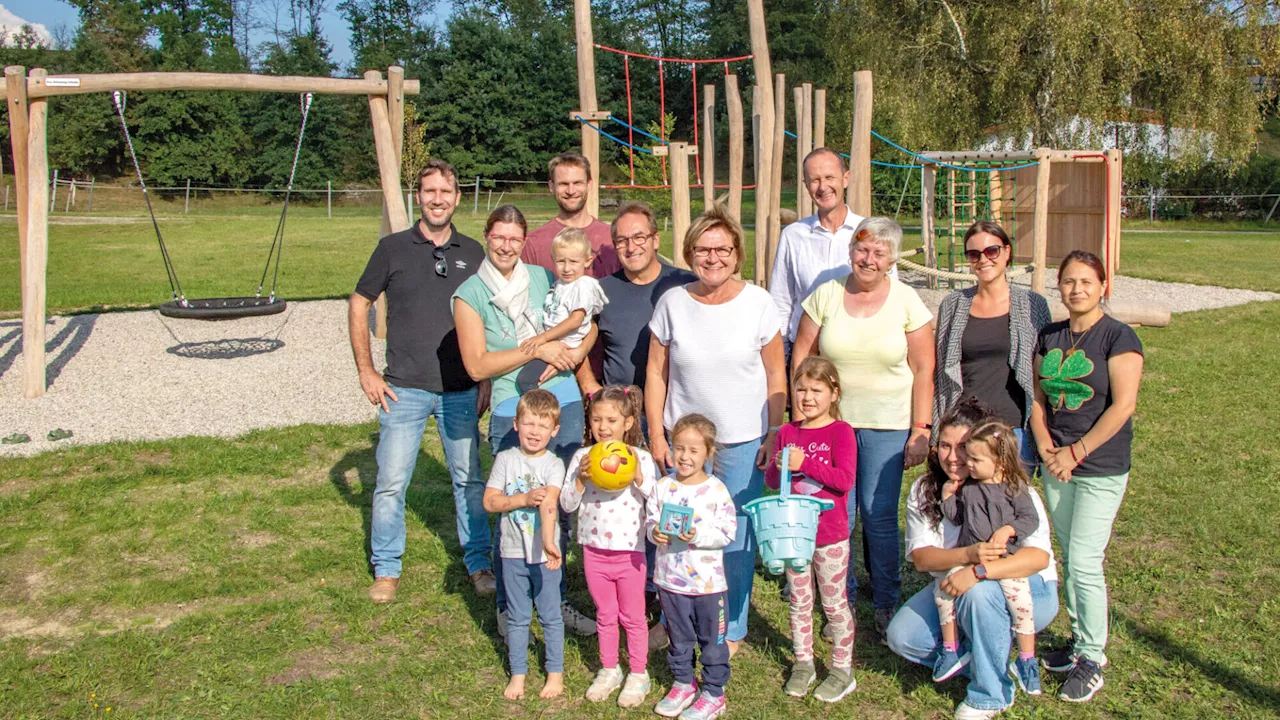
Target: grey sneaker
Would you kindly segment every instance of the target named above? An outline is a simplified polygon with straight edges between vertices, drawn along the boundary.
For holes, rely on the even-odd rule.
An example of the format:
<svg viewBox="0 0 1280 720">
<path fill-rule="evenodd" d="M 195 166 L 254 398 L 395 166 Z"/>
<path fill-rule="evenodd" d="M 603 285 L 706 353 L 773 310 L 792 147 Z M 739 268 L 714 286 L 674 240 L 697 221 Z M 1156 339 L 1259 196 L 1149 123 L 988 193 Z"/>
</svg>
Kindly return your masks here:
<svg viewBox="0 0 1280 720">
<path fill-rule="evenodd" d="M 497 626 L 499 634 L 505 642 L 507 638 L 508 630 L 508 619 L 506 611 L 500 611 L 497 616 Z"/>
<path fill-rule="evenodd" d="M 600 702 L 606 699 L 623 684 L 624 676 L 620 668 L 601 668 L 585 694 L 586 699 L 591 702 Z"/>
<path fill-rule="evenodd" d="M 1063 701 L 1081 703 L 1089 701 L 1105 685 L 1101 667 L 1097 664 L 1085 657 L 1080 657 L 1061 686 L 1058 696 Z"/>
<path fill-rule="evenodd" d="M 666 649 L 670 644 L 670 639 L 665 627 L 661 622 L 656 622 L 649 630 L 649 635 L 648 648 L 650 652 Z"/>
<path fill-rule="evenodd" d="M 828 642 L 835 642 L 834 627 L 832 623 L 826 622 L 821 632 L 821 637 Z"/>
<path fill-rule="evenodd" d="M 581 613 L 567 602 L 562 602 L 561 610 L 565 628 L 571 632 L 578 635 L 589 636 L 596 635 L 597 629 L 595 620 L 588 617 Z"/>
<path fill-rule="evenodd" d="M 793 666 L 790 677 L 784 687 L 784 691 L 790 696 L 800 698 L 805 697 L 816 678 L 816 670 L 813 662 L 809 661 L 802 662 L 798 661 Z"/>
<path fill-rule="evenodd" d="M 637 673 L 628 673 L 617 701 L 619 707 L 628 708 L 639 706 L 645 699 L 651 688 L 651 681 L 647 672 Z"/>
<path fill-rule="evenodd" d="M 887 630 L 895 612 L 893 608 L 877 608 L 874 617 L 876 628 L 880 635 L 880 643 L 888 647 L 887 636 Z"/>
<path fill-rule="evenodd" d="M 827 677 L 814 693 L 814 697 L 822 702 L 833 703 L 837 702 L 856 689 L 857 684 L 850 668 L 832 668 Z"/>
</svg>

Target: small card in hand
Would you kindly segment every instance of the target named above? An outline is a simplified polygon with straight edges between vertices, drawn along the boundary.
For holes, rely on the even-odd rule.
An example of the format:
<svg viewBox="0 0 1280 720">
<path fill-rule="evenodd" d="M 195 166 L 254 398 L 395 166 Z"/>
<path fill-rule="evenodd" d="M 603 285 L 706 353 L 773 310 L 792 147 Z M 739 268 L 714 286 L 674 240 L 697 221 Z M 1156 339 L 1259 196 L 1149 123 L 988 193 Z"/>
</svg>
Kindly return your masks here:
<svg viewBox="0 0 1280 720">
<path fill-rule="evenodd" d="M 688 507 L 671 503 L 664 503 L 661 514 L 658 529 L 661 533 L 671 536 L 679 536 L 688 532 L 692 524 L 693 510 Z"/>
</svg>

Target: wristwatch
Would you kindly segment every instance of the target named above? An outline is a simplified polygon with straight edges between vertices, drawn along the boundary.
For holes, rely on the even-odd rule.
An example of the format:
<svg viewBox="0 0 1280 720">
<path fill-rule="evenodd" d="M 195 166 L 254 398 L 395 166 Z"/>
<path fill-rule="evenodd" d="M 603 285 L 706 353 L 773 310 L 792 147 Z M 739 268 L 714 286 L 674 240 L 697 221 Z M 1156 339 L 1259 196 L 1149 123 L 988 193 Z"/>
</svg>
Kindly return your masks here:
<svg viewBox="0 0 1280 720">
<path fill-rule="evenodd" d="M 973 567 L 973 571 L 976 578 L 979 581 L 987 579 L 987 572 L 985 566 L 982 564 L 978 564 Z"/>
</svg>

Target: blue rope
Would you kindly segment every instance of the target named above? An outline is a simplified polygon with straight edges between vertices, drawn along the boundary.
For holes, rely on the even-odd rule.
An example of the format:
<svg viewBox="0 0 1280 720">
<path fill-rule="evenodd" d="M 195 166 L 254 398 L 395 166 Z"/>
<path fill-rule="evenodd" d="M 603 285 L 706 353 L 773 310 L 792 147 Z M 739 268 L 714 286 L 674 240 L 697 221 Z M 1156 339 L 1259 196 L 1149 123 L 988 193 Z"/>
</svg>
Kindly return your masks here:
<svg viewBox="0 0 1280 720">
<path fill-rule="evenodd" d="M 609 119 L 631 130 L 665 145 L 669 145 L 669 142 L 631 125 L 610 114 Z"/>
<path fill-rule="evenodd" d="M 903 169 L 918 169 L 922 166 L 916 165 L 905 165 L 872 160 L 871 163 L 873 165 L 890 168 Z M 784 129 L 784 134 L 793 139 L 798 139 L 796 135 L 790 131 Z M 847 160 L 851 160 L 851 156 L 847 153 L 839 152 L 839 156 Z"/>
<path fill-rule="evenodd" d="M 635 146 L 593 125 L 585 120 L 580 116 L 575 115 L 575 119 L 584 125 L 589 127 L 604 136 L 623 146 L 627 147 L 639 152 L 652 155 L 652 151 L 646 148 Z"/>
<path fill-rule="evenodd" d="M 1021 165 L 995 168 L 981 168 L 953 165 L 928 158 L 928 157 L 907 149 L 897 144 L 872 130 L 871 134 L 876 138 L 896 149 L 908 155 L 923 161 L 926 163 L 957 170 L 980 172 L 986 172 L 1009 171 L 1035 167 L 1040 163 L 1038 161 Z"/>
</svg>

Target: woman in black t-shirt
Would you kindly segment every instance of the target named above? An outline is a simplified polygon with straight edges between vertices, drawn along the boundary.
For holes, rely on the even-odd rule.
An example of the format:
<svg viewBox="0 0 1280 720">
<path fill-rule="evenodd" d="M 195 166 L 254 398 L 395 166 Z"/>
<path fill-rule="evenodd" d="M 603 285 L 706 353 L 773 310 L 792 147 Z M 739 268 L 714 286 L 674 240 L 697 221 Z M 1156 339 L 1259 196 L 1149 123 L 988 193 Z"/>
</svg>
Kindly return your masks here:
<svg viewBox="0 0 1280 720">
<path fill-rule="evenodd" d="M 1041 455 L 1046 503 L 1062 552 L 1065 594 L 1072 627 L 1073 645 L 1043 655 L 1045 668 L 1070 673 L 1058 694 L 1063 700 L 1087 702 L 1103 685 L 1102 668 L 1108 663 L 1103 651 L 1107 640 L 1108 605 L 1103 563 L 1105 552 L 1129 478 L 1132 422 L 1143 366 L 1142 345 L 1133 329 L 1103 313 L 1100 304 L 1106 285 L 1106 272 L 1099 258 L 1090 252 L 1072 251 L 1059 266 L 1058 288 L 1071 317 L 1066 321 L 1050 324 L 1041 331 L 1038 349 L 1038 383 L 1030 424 Z"/>
</svg>

